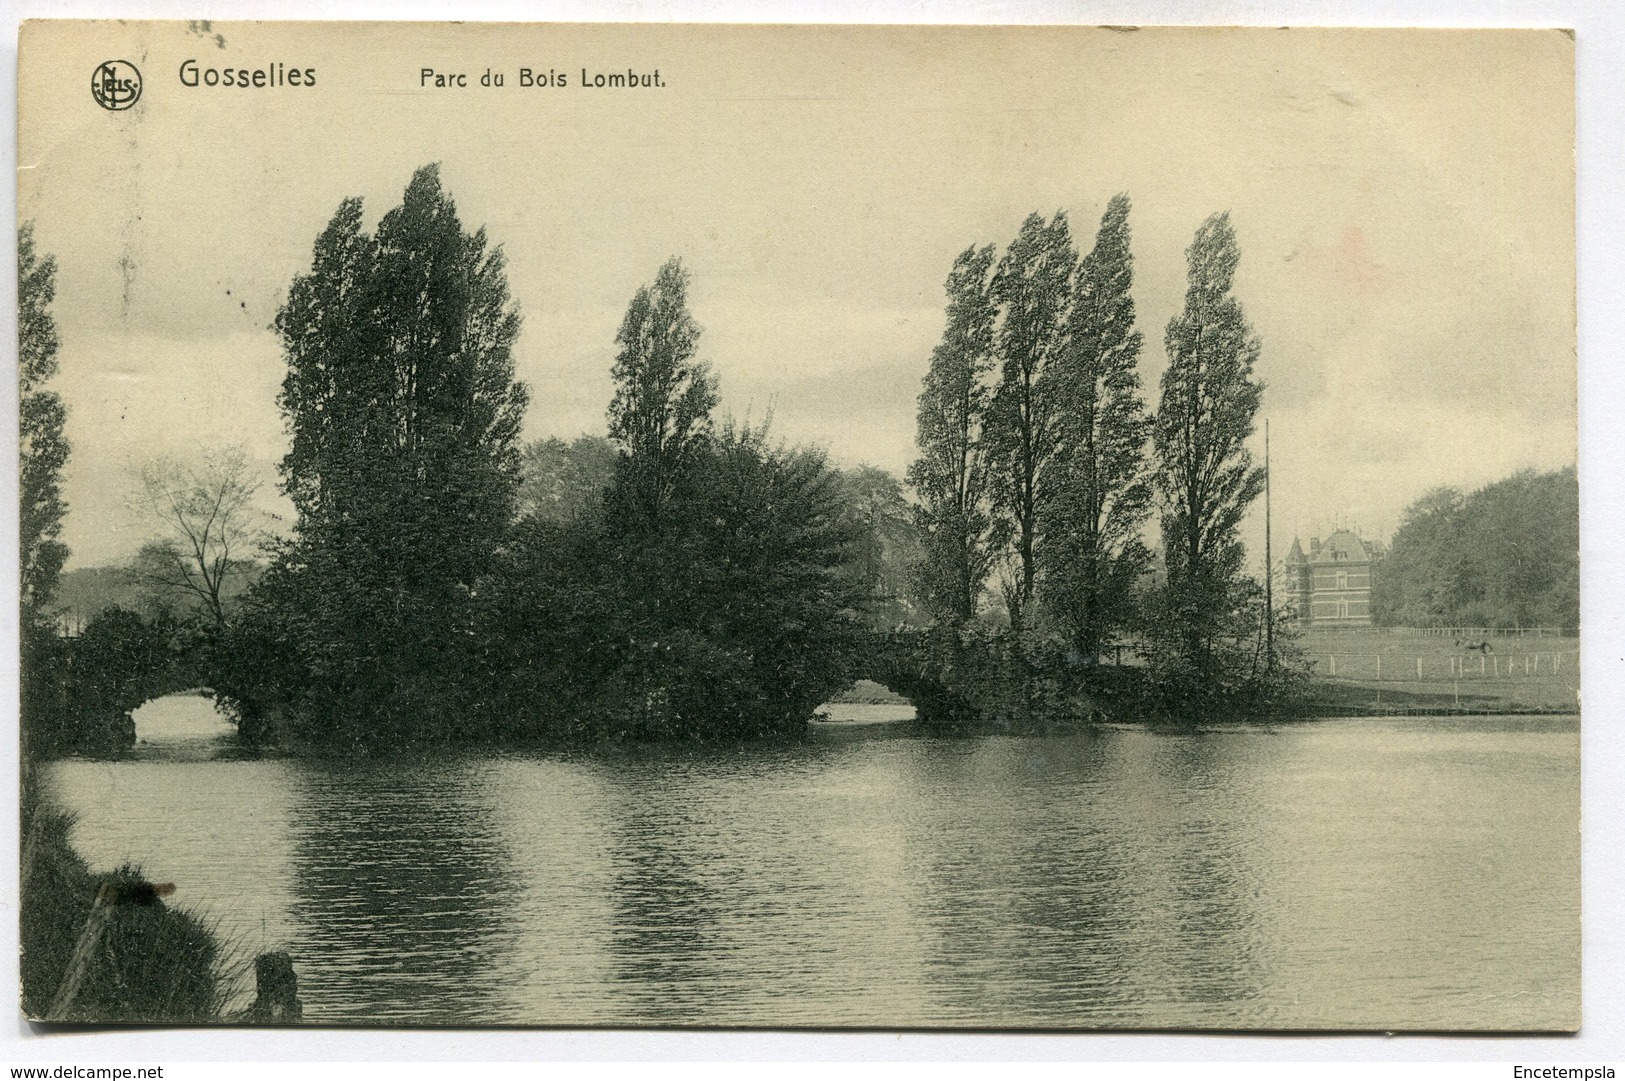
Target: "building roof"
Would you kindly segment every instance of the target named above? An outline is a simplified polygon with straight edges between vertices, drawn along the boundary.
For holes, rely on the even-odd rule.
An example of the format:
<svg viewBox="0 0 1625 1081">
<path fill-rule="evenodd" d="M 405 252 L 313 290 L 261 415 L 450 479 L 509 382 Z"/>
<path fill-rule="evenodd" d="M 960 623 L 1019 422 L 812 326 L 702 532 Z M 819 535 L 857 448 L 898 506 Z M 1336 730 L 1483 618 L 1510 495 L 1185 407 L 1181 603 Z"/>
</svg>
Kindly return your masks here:
<svg viewBox="0 0 1625 1081">
<path fill-rule="evenodd" d="M 1298 538 L 1295 536 L 1290 550 L 1286 558 L 1288 563 L 1298 563 L 1305 562 L 1305 558 L 1304 553 Z"/>
<path fill-rule="evenodd" d="M 1347 530 L 1338 530 L 1330 535 L 1321 545 L 1312 560 L 1316 564 L 1369 562 L 1371 557 L 1366 545 L 1353 533 Z"/>
</svg>

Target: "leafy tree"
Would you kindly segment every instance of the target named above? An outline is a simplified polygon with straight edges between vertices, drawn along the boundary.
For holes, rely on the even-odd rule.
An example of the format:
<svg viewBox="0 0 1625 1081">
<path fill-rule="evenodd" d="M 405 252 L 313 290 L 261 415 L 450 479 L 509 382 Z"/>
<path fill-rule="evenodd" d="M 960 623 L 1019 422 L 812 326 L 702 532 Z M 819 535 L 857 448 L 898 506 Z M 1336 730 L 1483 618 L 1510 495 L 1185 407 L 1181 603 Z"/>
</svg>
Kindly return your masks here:
<svg viewBox="0 0 1625 1081">
<path fill-rule="evenodd" d="M 1578 554 L 1578 490 L 1575 470 L 1571 468 L 1541 474 L 1526 470 L 1466 495 L 1449 487 L 1428 493 L 1407 508 L 1389 553 L 1374 572 L 1372 607 L 1377 621 L 1388 625 L 1521 627 L 1551 626 L 1575 632 L 1579 617 Z"/>
<path fill-rule="evenodd" d="M 1076 260 L 1065 215 L 1059 211 L 1048 223 L 1036 213 L 1029 216 L 1002 258 L 992 280 L 992 295 L 1001 312 L 995 339 L 1001 374 L 984 421 L 983 441 L 987 453 L 996 545 L 1008 555 L 1003 587 L 1013 626 L 1022 628 L 1029 616 L 1040 564 L 1041 511 L 1048 494 L 1056 446 L 1054 381 L 1045 376 L 1064 353 L 1072 276 Z"/>
<path fill-rule="evenodd" d="M 1452 487 L 1439 487 L 1428 492 L 1405 508 L 1389 554 L 1372 571 L 1372 618 L 1379 624 L 1422 626 L 1461 625 L 1455 619 L 1466 600 L 1473 556 L 1462 536 L 1463 493 Z"/>
<path fill-rule="evenodd" d="M 1502 627 L 1555 626 L 1573 632 L 1578 630 L 1579 576 L 1579 515 L 1577 475 L 1573 467 L 1545 474 L 1524 471 L 1472 493 L 1466 502 L 1467 529 L 1475 558 L 1481 619 L 1473 622 Z"/>
<path fill-rule="evenodd" d="M 609 435 L 623 453 L 626 471 L 618 488 L 636 512 L 637 525 L 659 534 L 665 512 L 685 474 L 711 435 L 711 411 L 718 402 L 715 382 L 707 365 L 694 359 L 700 332 L 687 307 L 688 273 L 675 256 L 660 267 L 653 285 L 640 287 L 629 306 L 615 341 L 620 347 L 612 372 L 616 387 L 609 411 Z"/>
<path fill-rule="evenodd" d="M 838 473 L 845 511 L 854 522 L 856 537 L 851 564 L 862 590 L 868 595 L 872 617 L 884 627 L 907 621 L 912 611 L 908 600 L 912 585 L 919 578 L 920 548 L 915 525 L 915 510 L 906 499 L 901 481 L 886 470 L 865 464 Z"/>
<path fill-rule="evenodd" d="M 539 440 L 526 446 L 521 453 L 521 480 L 518 497 L 519 514 L 558 524 L 565 524 L 602 514 L 604 495 L 614 479 L 617 455 L 614 445 L 603 437 L 583 435 L 569 443 L 557 438 Z"/>
<path fill-rule="evenodd" d="M 202 607 L 218 626 L 226 623 L 225 601 L 227 582 L 249 568 L 261 539 L 258 517 L 252 504 L 260 484 L 241 448 L 233 447 L 205 453 L 197 463 L 184 463 L 168 456 L 154 459 L 140 467 L 137 508 L 167 534 L 156 542 L 145 546 L 131 568 L 136 581 L 159 597 L 183 597 Z"/>
<path fill-rule="evenodd" d="M 68 549 L 59 539 L 66 508 L 60 492 L 61 474 L 70 450 L 63 433 L 66 411 L 60 396 L 44 387 L 57 374 L 59 337 L 49 308 L 54 298 L 56 263 L 54 257 L 37 255 L 32 222 L 24 224 L 18 234 L 18 354 L 20 389 L 20 523 L 21 607 L 28 621 L 42 617 L 52 601 Z"/>
<path fill-rule="evenodd" d="M 54 299 L 56 259 L 36 253 L 33 224 L 27 222 L 18 233 L 18 336 L 20 453 L 19 500 L 20 617 L 19 624 L 22 755 L 25 774 L 32 756 L 73 742 L 65 727 L 77 723 L 64 707 L 60 689 L 67 659 L 49 614 L 69 548 L 59 540 L 66 507 L 60 491 L 61 474 L 70 450 L 63 433 L 66 411 L 59 394 L 44 387 L 57 374 L 59 338 L 49 307 Z"/>
<path fill-rule="evenodd" d="M 1158 486 L 1163 500 L 1161 528 L 1167 579 L 1158 625 L 1177 640 L 1179 659 L 1197 681 L 1216 678 L 1219 658 L 1216 651 L 1221 639 L 1248 633 L 1245 614 L 1256 587 L 1241 574 L 1244 554 L 1237 529 L 1249 505 L 1263 491 L 1263 471 L 1253 466 L 1247 447 L 1263 388 L 1252 376 L 1260 346 L 1230 290 L 1240 254 L 1228 213 L 1212 215 L 1202 224 L 1187 252 L 1189 282 L 1183 310 L 1169 322 L 1164 340 L 1169 363 L 1162 377 L 1160 408 L 1154 424 Z"/>
<path fill-rule="evenodd" d="M 1045 391 L 1054 406 L 1054 479 L 1041 511 L 1045 605 L 1081 656 L 1096 657 L 1132 616 L 1134 587 L 1151 558 L 1139 535 L 1153 499 L 1144 448 L 1150 433 L 1136 370 L 1143 338 L 1135 329 L 1127 195 L 1118 195 L 1109 202 L 1093 248 L 1079 265 L 1067 327 L 1067 343 L 1045 375 Z"/>
<path fill-rule="evenodd" d="M 490 580 L 482 586 L 478 667 L 493 728 L 521 736 L 542 733 L 567 737 L 600 735 L 587 720 L 591 705 L 625 661 L 631 640 L 630 617 L 624 598 L 637 590 L 618 578 L 619 548 L 630 540 L 616 535 L 601 514 L 562 520 L 537 515 L 521 518 L 500 555 Z"/>
<path fill-rule="evenodd" d="M 864 593 L 852 566 L 860 533 L 847 509 L 841 478 L 820 452 L 771 446 L 763 429 L 729 425 L 695 459 L 692 475 L 670 507 L 664 533 L 658 540 L 610 524 L 612 558 L 606 570 L 629 626 L 624 668 L 607 683 L 602 724 L 647 736 L 716 737 L 800 726 L 818 703 L 846 684 L 848 667 L 858 639 Z"/>
<path fill-rule="evenodd" d="M 857 554 L 868 528 L 886 537 L 901 515 L 901 491 L 895 479 L 873 469 L 842 476 L 817 452 L 772 446 L 764 428 L 711 423 L 716 383 L 694 356 L 698 332 L 685 306 L 686 276 L 675 259 L 634 299 L 622 328 L 610 427 L 620 451 L 600 514 L 531 514 L 518 523 L 491 579 L 482 583 L 479 655 L 472 668 L 489 674 L 489 712 L 498 727 L 525 716 L 533 730 L 578 737 L 707 740 L 798 728 L 818 703 L 847 683 L 871 592 Z M 544 475 L 572 487 L 570 457 L 557 446 L 538 451 Z M 579 456 L 600 462 L 600 447 Z"/>
<path fill-rule="evenodd" d="M 272 576 L 266 587 L 283 598 L 278 610 L 301 645 L 316 713 L 333 718 L 391 714 L 403 725 L 444 721 L 450 711 L 425 705 L 457 682 L 471 629 L 472 597 L 512 522 L 519 471 L 517 437 L 527 395 L 514 380 L 511 351 L 520 319 L 509 298 L 503 251 L 488 246 L 484 230 L 466 233 L 433 165 L 416 171 L 400 205 L 384 215 L 373 235 L 363 230 L 361 200 L 346 199 L 315 244 L 311 272 L 295 279 L 276 321 L 289 369 L 279 401 L 293 439 L 281 468 L 284 489 L 299 512 L 294 544 L 282 556 L 289 573 Z"/>
<path fill-rule="evenodd" d="M 981 436 L 990 397 L 984 382 L 993 365 L 995 306 L 989 287 L 994 248 L 968 248 L 958 256 L 947 280 L 947 323 L 941 343 L 934 349 L 919 399 L 916 442 L 921 456 L 910 466 L 907 478 L 919 498 L 916 516 L 923 553 L 919 576 L 922 598 L 937 618 L 958 626 L 974 618 L 992 562 L 990 542 L 991 521 L 987 507 L 988 467 Z"/>
<path fill-rule="evenodd" d="M 818 452 L 774 447 L 761 430 L 727 424 L 696 454 L 666 510 L 659 537 L 626 525 L 637 506 L 611 493 L 603 516 L 556 522 L 532 518 L 521 522 L 490 587 L 486 664 L 497 692 L 493 712 L 501 725 L 523 716 L 544 732 L 577 737 L 710 740 L 799 728 L 817 704 L 845 684 L 861 632 L 868 591 L 860 580 L 856 551 L 863 533 L 846 480 Z"/>
</svg>

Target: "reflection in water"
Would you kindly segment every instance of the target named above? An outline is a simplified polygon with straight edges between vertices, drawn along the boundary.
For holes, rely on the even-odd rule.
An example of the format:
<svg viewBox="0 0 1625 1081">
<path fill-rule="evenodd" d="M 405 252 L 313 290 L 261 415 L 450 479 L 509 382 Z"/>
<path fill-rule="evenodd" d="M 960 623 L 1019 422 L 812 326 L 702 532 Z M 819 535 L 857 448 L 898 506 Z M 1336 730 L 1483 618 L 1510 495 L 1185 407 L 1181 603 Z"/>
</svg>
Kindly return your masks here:
<svg viewBox="0 0 1625 1081">
<path fill-rule="evenodd" d="M 693 1020 L 691 1004 L 707 983 L 708 997 L 725 995 L 727 989 L 709 978 L 715 967 L 726 966 L 730 945 L 722 924 L 726 917 L 718 894 L 706 881 L 707 863 L 714 864 L 724 854 L 707 852 L 706 837 L 693 823 L 671 818 L 661 808 L 669 803 L 660 790 L 663 782 L 652 779 L 649 792 L 622 792 L 627 803 L 617 815 L 613 855 L 614 877 L 610 890 L 612 909 L 608 946 L 614 979 L 624 984 L 643 1006 L 640 1013 L 653 1022 Z"/>
<path fill-rule="evenodd" d="M 236 734 L 236 726 L 217 707 L 213 699 L 199 694 L 174 694 L 150 700 L 132 712 L 138 747 L 149 745 L 170 745 L 200 741 L 217 742 Z"/>
<path fill-rule="evenodd" d="M 1272 773 L 1270 758 L 1278 743 L 1269 732 L 1209 733 L 1159 738 L 1138 732 L 1125 749 L 1140 755 L 1130 770 L 1145 818 L 1138 830 L 1119 829 L 1116 839 L 1127 846 L 1125 876 L 1147 887 L 1134 903 L 1145 923 L 1137 937 L 1151 946 L 1129 969 L 1137 974 L 1131 1005 L 1141 1023 L 1155 1024 L 1173 1004 L 1188 1003 L 1204 1024 L 1264 1021 L 1251 1008 L 1260 991 L 1256 951 L 1266 933 L 1258 888 L 1269 874 L 1258 852 L 1259 832 L 1263 827 L 1261 780 Z M 1144 844 L 1147 824 L 1154 827 Z"/>
<path fill-rule="evenodd" d="M 387 1003 L 387 1018 L 402 1022 L 493 1023 L 521 1020 L 508 992 L 513 983 L 513 943 L 521 931 L 514 921 L 515 869 L 490 807 L 489 765 L 477 759 L 360 764 L 311 763 L 297 773 L 293 793 L 293 922 L 310 930 L 293 949 L 309 1019 L 369 1020 L 377 1003 Z"/>
<path fill-rule="evenodd" d="M 919 850 L 933 855 L 924 919 L 935 929 L 932 981 L 948 1015 L 1019 1026 L 1163 1024 L 1174 1010 L 1198 1024 L 1203 1002 L 1223 1002 L 1231 1018 L 1258 989 L 1250 950 L 1259 930 L 1256 900 L 1243 884 L 1250 873 L 1245 819 L 1218 829 L 1210 816 L 1214 792 L 1222 792 L 1229 811 L 1246 814 L 1225 782 L 1225 746 L 1191 749 L 1203 737 L 1187 740 L 1134 731 L 1100 737 L 984 740 L 971 754 L 933 759 L 939 806 L 960 810 L 951 792 L 1005 792 L 1007 799 L 975 804 L 981 814 L 955 847 L 934 843 L 934 838 L 959 832 L 952 821 L 932 821 L 919 838 Z"/>
<path fill-rule="evenodd" d="M 929 815 L 919 819 L 909 845 L 927 857 L 921 869 L 930 885 L 922 892 L 922 919 L 933 931 L 928 949 L 938 1009 L 956 1020 L 1016 1024 L 1075 1022 L 1093 1006 L 1111 1001 L 1111 983 L 1123 976 L 1112 953 L 1129 944 L 1121 938 L 1124 910 L 1111 895 L 1113 870 L 1098 817 L 1108 809 L 1095 807 L 1091 798 L 1103 763 L 1102 744 L 1091 736 L 1067 739 L 991 739 L 923 760 L 917 785 L 930 794 Z M 1004 799 L 966 801 L 960 793 L 1003 790 Z M 1061 965 L 1073 976 L 1059 983 L 1044 976 Z M 935 839 L 956 834 L 962 843 L 944 847 Z"/>
<path fill-rule="evenodd" d="M 1041 739 L 935 740 L 896 734 L 708 750 L 478 756 L 362 764 L 286 760 L 61 762 L 51 770 L 55 797 L 81 814 L 74 842 L 98 868 L 132 857 L 228 922 L 249 949 L 290 948 L 310 1021 L 599 1024 L 1228 1026 L 1509 1028 L 1570 1025 L 1578 1015 L 1578 739 L 1574 719 L 1331 721 L 1272 729 L 1169 735 L 1134 729 Z"/>
</svg>

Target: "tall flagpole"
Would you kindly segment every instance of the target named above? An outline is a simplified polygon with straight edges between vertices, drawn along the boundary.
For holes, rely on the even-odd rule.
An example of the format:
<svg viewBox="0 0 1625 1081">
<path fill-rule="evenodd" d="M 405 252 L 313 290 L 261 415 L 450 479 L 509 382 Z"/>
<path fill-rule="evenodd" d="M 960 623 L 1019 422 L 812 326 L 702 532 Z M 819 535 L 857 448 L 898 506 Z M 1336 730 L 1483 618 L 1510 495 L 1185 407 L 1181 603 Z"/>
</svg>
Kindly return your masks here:
<svg viewBox="0 0 1625 1081">
<path fill-rule="evenodd" d="M 1266 670 L 1273 670 L 1274 661 L 1273 646 L 1273 566 L 1270 531 L 1271 527 L 1269 420 L 1265 420 L 1265 468 L 1266 526 L 1265 548 L 1266 562 L 1266 619 L 1265 624 Z"/>
</svg>

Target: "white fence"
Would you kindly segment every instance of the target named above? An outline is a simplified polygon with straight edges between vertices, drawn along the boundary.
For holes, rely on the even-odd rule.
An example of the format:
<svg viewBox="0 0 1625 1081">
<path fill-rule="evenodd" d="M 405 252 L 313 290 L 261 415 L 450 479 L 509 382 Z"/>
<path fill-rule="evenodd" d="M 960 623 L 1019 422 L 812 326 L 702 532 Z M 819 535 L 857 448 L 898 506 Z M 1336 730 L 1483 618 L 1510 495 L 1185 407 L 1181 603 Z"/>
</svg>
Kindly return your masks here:
<svg viewBox="0 0 1625 1081">
<path fill-rule="evenodd" d="M 1303 654 L 1312 664 L 1316 674 L 1332 678 L 1368 681 L 1411 682 L 1446 680 L 1486 680 L 1551 678 L 1576 679 L 1578 672 L 1578 651 L 1500 653 L 1475 651 L 1462 655 L 1443 653 L 1420 654 L 1323 651 L 1309 650 Z"/>
<path fill-rule="evenodd" d="M 1351 624 L 1331 625 L 1310 623 L 1300 627 L 1300 633 L 1313 635 L 1328 634 L 1376 634 L 1392 637 L 1408 637 L 1439 638 L 1472 642 L 1505 638 L 1528 639 L 1567 639 L 1572 641 L 1575 636 L 1555 627 L 1499 628 L 1485 627 L 1390 627 Z"/>
</svg>

